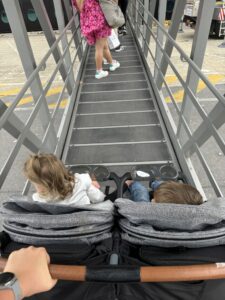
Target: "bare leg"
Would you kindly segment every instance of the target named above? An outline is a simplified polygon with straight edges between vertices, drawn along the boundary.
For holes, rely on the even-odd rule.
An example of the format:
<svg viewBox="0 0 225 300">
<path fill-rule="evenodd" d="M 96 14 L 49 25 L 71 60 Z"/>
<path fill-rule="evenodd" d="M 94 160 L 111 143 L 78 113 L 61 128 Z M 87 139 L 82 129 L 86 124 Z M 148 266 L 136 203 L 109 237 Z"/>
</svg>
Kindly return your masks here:
<svg viewBox="0 0 225 300">
<path fill-rule="evenodd" d="M 105 59 L 106 59 L 109 64 L 112 64 L 112 58 L 111 53 L 108 46 L 107 39 L 105 39 L 105 42 L 103 51 L 103 55 Z"/>
<path fill-rule="evenodd" d="M 96 68 L 97 70 L 101 70 L 102 68 L 103 56 L 103 52 L 106 40 L 106 38 L 99 38 L 101 39 L 97 39 L 95 45 L 95 54 Z"/>
</svg>

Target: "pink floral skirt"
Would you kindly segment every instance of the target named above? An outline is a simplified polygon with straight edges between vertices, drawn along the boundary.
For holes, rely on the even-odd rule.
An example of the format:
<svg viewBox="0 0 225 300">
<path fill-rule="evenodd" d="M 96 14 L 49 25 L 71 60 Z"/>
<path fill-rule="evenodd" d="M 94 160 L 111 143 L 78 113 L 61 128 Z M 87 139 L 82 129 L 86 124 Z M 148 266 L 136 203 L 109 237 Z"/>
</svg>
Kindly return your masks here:
<svg viewBox="0 0 225 300">
<path fill-rule="evenodd" d="M 97 39 L 104 38 L 108 37 L 111 33 L 111 29 L 107 23 L 98 1 L 96 0 L 84 0 L 84 3 L 82 11 L 80 13 L 80 20 L 81 32 L 83 36 L 87 39 L 88 44 L 93 45 L 95 44 Z M 73 0 L 73 4 L 77 7 L 76 0 Z"/>
</svg>

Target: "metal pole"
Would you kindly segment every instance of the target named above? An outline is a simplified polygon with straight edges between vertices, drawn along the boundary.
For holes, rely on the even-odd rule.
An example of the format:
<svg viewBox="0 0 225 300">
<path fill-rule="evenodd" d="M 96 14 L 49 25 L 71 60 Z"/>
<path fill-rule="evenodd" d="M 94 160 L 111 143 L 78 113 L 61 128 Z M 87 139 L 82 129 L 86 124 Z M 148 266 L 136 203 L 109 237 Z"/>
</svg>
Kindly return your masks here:
<svg viewBox="0 0 225 300">
<path fill-rule="evenodd" d="M 167 2 L 163 0 L 159 0 L 158 15 L 158 20 L 161 25 L 164 26 L 165 19 L 166 15 L 166 12 Z M 155 64 L 156 62 L 158 66 L 159 65 L 161 60 L 162 54 L 162 53 L 158 45 L 156 43 L 155 56 L 156 57 Z M 157 39 L 161 45 L 162 47 L 163 45 L 164 34 L 162 31 L 158 26 L 157 31 Z M 156 79 L 158 71 L 156 66 L 155 65 L 154 72 L 154 78 Z"/>
<path fill-rule="evenodd" d="M 53 0 L 54 2 L 55 9 L 58 26 L 60 32 L 61 34 L 65 27 L 65 21 L 64 17 L 62 4 L 61 0 Z M 67 77 L 68 75 L 68 70 L 69 70 L 72 63 L 70 54 L 70 50 L 68 49 L 65 56 L 65 62 L 67 70 Z M 64 51 L 68 46 L 68 42 L 66 33 L 65 33 L 62 38 L 62 47 Z M 70 82 L 72 83 L 72 88 L 75 84 L 74 76 L 73 72 L 70 72 L 69 77 Z"/>
<path fill-rule="evenodd" d="M 150 30 L 146 30 L 146 41 L 144 49 L 144 55 L 146 59 L 147 57 L 148 53 L 149 49 L 148 51 L 148 46 L 150 42 L 150 39 L 151 35 Z M 156 0 L 151 0 L 149 4 L 149 11 L 152 15 L 154 18 L 154 14 L 156 5 Z M 148 15 L 148 18 L 147 23 L 149 28 L 152 29 L 153 22 L 153 18 L 152 17 Z"/>
<path fill-rule="evenodd" d="M 172 18 L 171 20 L 171 24 L 168 32 L 173 39 L 176 40 L 176 37 L 179 29 L 180 23 L 181 18 L 183 14 L 185 5 L 186 4 L 186 0 L 180 0 L 175 2 L 175 6 L 173 12 Z M 161 73 L 164 77 L 167 71 L 168 65 L 168 64 L 167 60 L 163 57 L 165 56 L 163 54 L 160 65 L 160 66 Z M 169 40 L 167 38 L 164 49 L 165 49 L 165 53 L 170 57 L 171 57 L 173 46 Z M 163 81 L 161 77 L 160 74 L 158 74 L 156 80 L 156 85 L 160 91 L 163 83 Z"/>
<path fill-rule="evenodd" d="M 197 21 L 192 47 L 191 54 L 191 58 L 196 65 L 201 69 L 203 64 L 204 56 L 206 48 L 212 19 L 216 1 L 215 0 L 207 1 L 201 0 L 200 3 L 198 12 Z M 199 81 L 199 75 L 193 70 L 191 66 L 189 66 L 186 82 L 193 94 L 196 94 Z M 181 109 L 181 113 L 185 118 L 186 121 L 189 125 L 191 116 L 193 105 L 190 100 L 185 90 Z M 177 135 L 178 137 L 180 133 L 182 126 L 182 122 L 181 121 L 178 126 Z"/>
<path fill-rule="evenodd" d="M 148 15 L 147 13 L 149 9 L 149 0 L 144 0 L 144 17 L 143 32 L 143 36 L 144 38 L 142 40 L 142 50 L 144 51 L 146 36 L 147 31 L 146 26 L 148 19 Z"/>
<path fill-rule="evenodd" d="M 76 49 L 80 49 L 78 51 L 78 57 L 80 61 L 82 60 L 84 49 L 83 50 L 83 45 L 81 42 L 81 35 L 79 25 L 79 21 L 78 12 L 75 17 L 74 15 L 74 21 L 71 25 L 71 30 L 73 35 L 76 31 L 76 33 L 74 36 L 74 41 Z M 63 4 L 64 2 L 65 11 L 67 15 L 68 20 L 70 20 L 73 16 L 73 12 L 72 8 L 70 4 L 71 2 L 68 0 L 64 0 Z"/>
</svg>

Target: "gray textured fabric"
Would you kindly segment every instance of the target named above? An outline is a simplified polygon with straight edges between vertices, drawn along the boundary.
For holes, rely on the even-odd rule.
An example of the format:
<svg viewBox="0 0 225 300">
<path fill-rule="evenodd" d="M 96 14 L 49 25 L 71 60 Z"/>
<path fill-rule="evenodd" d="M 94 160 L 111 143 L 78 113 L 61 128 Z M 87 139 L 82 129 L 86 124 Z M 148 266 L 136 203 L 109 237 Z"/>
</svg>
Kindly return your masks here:
<svg viewBox="0 0 225 300">
<path fill-rule="evenodd" d="M 111 236 L 111 229 L 113 225 L 113 211 L 114 209 L 112 201 L 106 201 L 101 203 L 78 206 L 70 206 L 35 202 L 29 197 L 15 196 L 11 196 L 9 200 L 4 202 L 1 211 L 3 218 L 3 229 L 10 235 L 11 239 L 17 242 L 37 244 L 48 243 L 72 243 L 80 241 L 89 243 L 93 243 L 102 240 Z"/>
<path fill-rule="evenodd" d="M 122 238 L 132 243 L 145 245 L 149 245 L 163 247 L 170 247 L 183 246 L 195 248 L 196 247 L 207 247 L 209 246 L 225 244 L 225 199 L 220 198 L 205 202 L 201 205 L 158 204 L 141 202 L 137 203 L 127 199 L 117 199 L 115 204 L 121 217 L 119 223 L 122 230 Z"/>
</svg>

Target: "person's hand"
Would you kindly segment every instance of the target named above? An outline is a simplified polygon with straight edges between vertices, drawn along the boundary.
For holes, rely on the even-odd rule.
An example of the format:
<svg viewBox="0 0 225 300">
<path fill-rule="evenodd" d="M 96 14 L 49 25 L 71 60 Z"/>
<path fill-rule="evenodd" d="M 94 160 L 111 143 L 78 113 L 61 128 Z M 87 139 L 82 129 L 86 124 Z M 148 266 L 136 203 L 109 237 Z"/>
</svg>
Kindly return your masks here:
<svg viewBox="0 0 225 300">
<path fill-rule="evenodd" d="M 48 265 L 50 263 L 50 259 L 48 254 L 44 248 L 29 247 L 16 251 L 12 252 L 9 257 L 7 263 L 5 267 L 4 272 L 11 272 L 15 274 L 19 282 L 21 289 L 22 293 L 22 297 L 27 297 L 32 295 L 38 293 L 50 290 L 55 285 L 57 281 L 51 278 L 51 276 L 49 272 Z"/>
<path fill-rule="evenodd" d="M 92 186 L 93 184 L 96 188 L 100 189 L 100 183 L 99 185 L 98 181 L 94 180 L 92 180 Z"/>
</svg>

